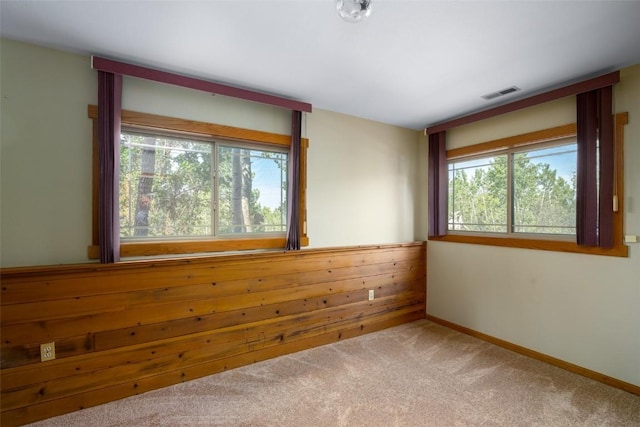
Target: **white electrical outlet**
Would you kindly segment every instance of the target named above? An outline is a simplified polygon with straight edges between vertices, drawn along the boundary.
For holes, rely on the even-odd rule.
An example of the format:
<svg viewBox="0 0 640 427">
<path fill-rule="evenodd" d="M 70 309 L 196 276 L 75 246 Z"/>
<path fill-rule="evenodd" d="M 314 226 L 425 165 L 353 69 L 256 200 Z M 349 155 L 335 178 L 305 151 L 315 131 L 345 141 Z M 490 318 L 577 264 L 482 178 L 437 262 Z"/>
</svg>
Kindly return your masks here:
<svg viewBox="0 0 640 427">
<path fill-rule="evenodd" d="M 625 240 L 624 238 L 625 243 L 637 243 L 637 236 L 635 235 L 625 235 Z"/>
<path fill-rule="evenodd" d="M 42 344 L 40 345 L 41 355 L 41 360 L 42 362 L 52 360 L 56 359 L 55 358 L 55 342 L 50 342 L 52 343 L 48 343 Z"/>
<path fill-rule="evenodd" d="M 375 297 L 374 290 L 369 290 L 368 293 L 369 291 L 368 297 L 369 301 L 374 300 Z"/>
</svg>

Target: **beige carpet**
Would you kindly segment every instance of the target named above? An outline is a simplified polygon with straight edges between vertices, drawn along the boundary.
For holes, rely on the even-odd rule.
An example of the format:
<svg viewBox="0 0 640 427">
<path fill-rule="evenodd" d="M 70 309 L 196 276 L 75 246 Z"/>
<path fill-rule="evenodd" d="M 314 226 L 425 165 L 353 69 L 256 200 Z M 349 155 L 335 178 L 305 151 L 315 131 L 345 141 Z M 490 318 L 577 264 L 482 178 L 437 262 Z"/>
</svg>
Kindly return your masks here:
<svg viewBox="0 0 640 427">
<path fill-rule="evenodd" d="M 453 426 L 640 426 L 640 397 L 570 373 L 423 320 L 330 345 L 263 362 L 40 422 L 38 426 Z"/>
</svg>

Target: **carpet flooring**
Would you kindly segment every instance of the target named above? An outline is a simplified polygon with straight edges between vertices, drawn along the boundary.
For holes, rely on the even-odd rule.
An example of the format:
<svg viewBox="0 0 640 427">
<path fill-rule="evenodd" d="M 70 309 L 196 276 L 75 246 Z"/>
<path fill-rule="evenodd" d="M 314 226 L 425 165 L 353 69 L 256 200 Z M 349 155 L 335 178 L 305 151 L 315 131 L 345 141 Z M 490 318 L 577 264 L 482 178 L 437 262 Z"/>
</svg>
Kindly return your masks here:
<svg viewBox="0 0 640 427">
<path fill-rule="evenodd" d="M 421 320 L 378 332 L 262 362 L 35 423 L 35 426 L 373 426 L 640 426 L 640 397 L 520 355 L 425 320 Z"/>
</svg>

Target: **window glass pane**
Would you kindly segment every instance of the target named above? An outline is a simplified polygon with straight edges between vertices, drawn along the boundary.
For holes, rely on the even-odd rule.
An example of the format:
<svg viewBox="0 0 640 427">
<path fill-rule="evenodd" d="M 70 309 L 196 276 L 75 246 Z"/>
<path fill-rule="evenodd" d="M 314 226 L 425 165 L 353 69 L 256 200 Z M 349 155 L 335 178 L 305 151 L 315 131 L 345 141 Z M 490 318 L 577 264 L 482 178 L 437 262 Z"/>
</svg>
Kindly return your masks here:
<svg viewBox="0 0 640 427">
<path fill-rule="evenodd" d="M 169 137 L 124 133 L 121 138 L 120 171 L 120 219 L 121 237 L 126 238 L 146 238 L 197 236 L 207 236 L 213 233 L 212 225 L 211 162 L 212 143 Z"/>
<path fill-rule="evenodd" d="M 449 185 L 448 230 L 487 232 L 507 232 L 507 155 L 500 155 L 479 159 L 453 162 L 449 163 Z"/>
<path fill-rule="evenodd" d="M 219 211 L 218 226 L 220 234 L 279 232 L 286 232 L 286 223 L 287 153 L 220 145 L 217 150 L 218 162 L 218 205 Z"/>
<path fill-rule="evenodd" d="M 513 157 L 513 231 L 524 233 L 575 234 L 577 146 L 574 142 L 570 144 L 517 153 Z"/>
</svg>

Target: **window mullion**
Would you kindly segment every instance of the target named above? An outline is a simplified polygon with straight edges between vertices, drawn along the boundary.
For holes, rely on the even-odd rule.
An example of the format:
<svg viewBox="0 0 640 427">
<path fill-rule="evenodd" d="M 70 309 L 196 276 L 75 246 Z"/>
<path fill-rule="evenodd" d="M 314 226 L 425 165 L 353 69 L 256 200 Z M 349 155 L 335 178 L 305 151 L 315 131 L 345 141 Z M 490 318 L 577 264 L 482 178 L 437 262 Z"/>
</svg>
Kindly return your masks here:
<svg viewBox="0 0 640 427">
<path fill-rule="evenodd" d="M 211 208 L 211 222 L 212 230 L 211 234 L 214 236 L 218 236 L 219 232 L 218 226 L 219 194 L 218 188 L 219 172 L 218 174 L 219 163 L 218 156 L 217 143 L 213 141 L 212 146 L 212 150 L 211 161 L 212 165 L 211 169 L 212 177 L 212 184 L 211 195 L 212 199 Z"/>
<path fill-rule="evenodd" d="M 511 234 L 514 233 L 513 223 L 514 223 L 513 217 L 514 217 L 515 202 L 514 195 L 514 153 L 510 152 L 506 155 L 508 156 L 507 161 L 507 234 Z"/>
</svg>

